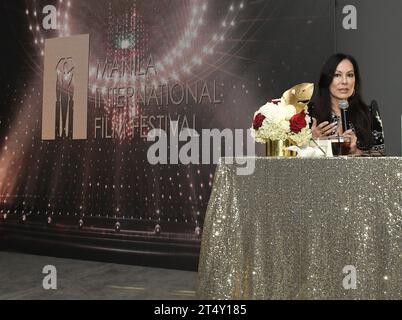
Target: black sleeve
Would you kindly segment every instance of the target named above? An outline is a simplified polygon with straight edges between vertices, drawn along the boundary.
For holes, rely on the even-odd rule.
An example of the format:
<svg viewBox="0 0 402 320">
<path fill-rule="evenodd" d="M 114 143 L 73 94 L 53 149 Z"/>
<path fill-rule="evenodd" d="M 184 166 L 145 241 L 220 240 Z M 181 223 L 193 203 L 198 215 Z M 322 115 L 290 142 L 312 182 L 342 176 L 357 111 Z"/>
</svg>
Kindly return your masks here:
<svg viewBox="0 0 402 320">
<path fill-rule="evenodd" d="M 372 133 L 372 138 L 371 153 L 381 155 L 385 155 L 385 146 L 383 126 L 382 120 L 380 116 L 379 108 L 377 103 L 374 99 L 369 107 L 371 119 Z"/>
<path fill-rule="evenodd" d="M 308 107 L 308 113 L 311 118 L 310 124 L 309 125 L 310 129 L 311 129 L 313 122 L 312 117 L 316 118 L 315 111 L 315 105 L 314 103 L 310 101 L 307 105 Z"/>
</svg>

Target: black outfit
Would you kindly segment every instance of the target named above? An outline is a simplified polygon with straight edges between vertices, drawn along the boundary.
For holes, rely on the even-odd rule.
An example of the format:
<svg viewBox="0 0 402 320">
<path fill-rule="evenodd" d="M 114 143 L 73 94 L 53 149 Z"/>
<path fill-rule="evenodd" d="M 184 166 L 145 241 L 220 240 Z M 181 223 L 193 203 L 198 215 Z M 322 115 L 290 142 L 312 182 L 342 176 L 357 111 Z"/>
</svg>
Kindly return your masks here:
<svg viewBox="0 0 402 320">
<path fill-rule="evenodd" d="M 382 122 L 379 111 L 379 108 L 377 103 L 374 99 L 371 104 L 368 106 L 369 108 L 371 123 L 371 129 L 372 141 L 370 146 L 362 146 L 357 140 L 357 147 L 361 150 L 367 155 L 385 155 L 385 149 L 384 134 Z M 334 114 L 332 114 L 330 119 L 326 120 L 332 123 L 340 123 L 341 121 L 340 117 Z M 309 115 L 316 118 L 314 115 L 315 111 L 315 107 L 312 102 L 309 106 Z M 349 122 L 349 126 L 355 133 L 355 129 L 353 123 Z M 334 130 L 333 135 L 336 134 L 336 130 Z M 312 120 L 310 125 L 312 125 Z"/>
</svg>

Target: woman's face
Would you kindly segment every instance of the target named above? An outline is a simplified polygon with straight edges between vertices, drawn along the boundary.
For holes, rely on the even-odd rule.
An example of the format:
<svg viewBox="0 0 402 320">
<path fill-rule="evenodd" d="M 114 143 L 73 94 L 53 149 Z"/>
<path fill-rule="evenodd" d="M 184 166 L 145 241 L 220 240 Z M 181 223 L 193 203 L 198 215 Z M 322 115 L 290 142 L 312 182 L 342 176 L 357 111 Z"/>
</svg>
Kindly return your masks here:
<svg viewBox="0 0 402 320">
<path fill-rule="evenodd" d="M 351 97 L 354 93 L 355 83 L 355 74 L 353 65 L 350 60 L 345 59 L 339 63 L 335 71 L 334 77 L 332 82 L 329 88 L 330 92 L 332 98 L 338 100 L 346 100 Z"/>
</svg>

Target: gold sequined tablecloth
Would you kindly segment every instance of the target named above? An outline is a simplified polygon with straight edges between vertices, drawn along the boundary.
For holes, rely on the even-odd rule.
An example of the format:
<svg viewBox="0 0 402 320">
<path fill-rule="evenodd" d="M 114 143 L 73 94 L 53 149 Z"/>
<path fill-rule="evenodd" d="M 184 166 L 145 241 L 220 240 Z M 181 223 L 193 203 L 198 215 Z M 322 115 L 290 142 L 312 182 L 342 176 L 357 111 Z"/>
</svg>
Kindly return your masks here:
<svg viewBox="0 0 402 320">
<path fill-rule="evenodd" d="M 402 299 L 402 158 L 351 158 L 341 157 L 320 159 L 278 158 L 256 158 L 254 174 L 246 176 L 238 175 L 234 164 L 225 164 L 222 158 L 217 167 L 213 188 L 205 219 L 199 266 L 197 296 L 201 299 Z M 345 277 L 350 275 L 346 266 L 355 267 L 355 287 L 345 286 Z"/>
</svg>

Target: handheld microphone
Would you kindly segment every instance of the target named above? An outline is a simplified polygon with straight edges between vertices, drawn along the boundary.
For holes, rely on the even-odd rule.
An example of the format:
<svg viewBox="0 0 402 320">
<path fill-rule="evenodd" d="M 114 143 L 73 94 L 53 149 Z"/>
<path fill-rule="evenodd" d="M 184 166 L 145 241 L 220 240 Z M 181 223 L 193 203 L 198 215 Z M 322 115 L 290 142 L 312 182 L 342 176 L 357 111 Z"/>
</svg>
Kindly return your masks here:
<svg viewBox="0 0 402 320">
<path fill-rule="evenodd" d="M 348 101 L 344 100 L 342 100 L 341 102 L 340 100 L 339 106 L 341 110 L 342 126 L 343 132 L 344 132 L 350 129 L 349 125 L 349 121 L 348 112 L 349 105 Z"/>
</svg>

